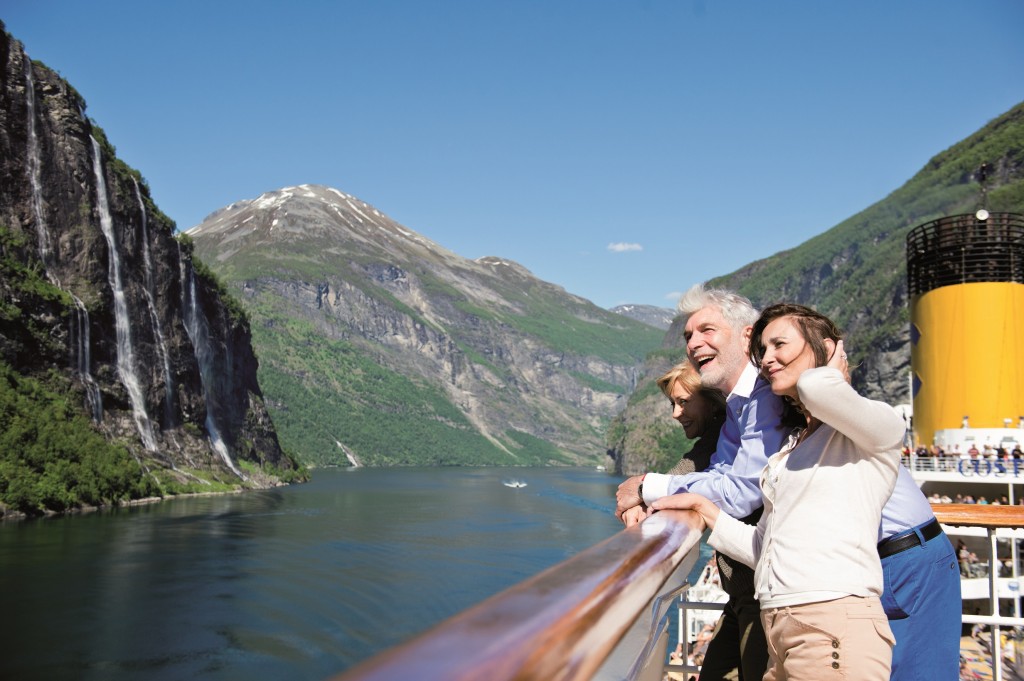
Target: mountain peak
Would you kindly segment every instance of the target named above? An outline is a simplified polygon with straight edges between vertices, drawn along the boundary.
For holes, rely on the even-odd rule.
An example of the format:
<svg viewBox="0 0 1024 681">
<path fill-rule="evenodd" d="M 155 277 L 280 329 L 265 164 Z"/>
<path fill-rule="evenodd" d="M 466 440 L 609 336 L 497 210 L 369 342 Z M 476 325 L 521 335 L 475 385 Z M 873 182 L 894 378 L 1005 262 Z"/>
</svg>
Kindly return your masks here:
<svg viewBox="0 0 1024 681">
<path fill-rule="evenodd" d="M 612 307 L 610 311 L 663 330 L 667 330 L 671 325 L 677 313 L 674 309 L 642 304 L 624 304 Z"/>
<path fill-rule="evenodd" d="M 503 268 L 525 277 L 534 277 L 533 273 L 524 266 L 519 263 L 512 260 L 495 256 L 484 256 L 474 260 L 477 264 L 489 267 L 496 270 Z"/>
<path fill-rule="evenodd" d="M 303 184 L 265 192 L 256 198 L 238 201 L 210 214 L 202 223 L 187 230 L 188 236 L 219 240 L 222 244 L 220 257 L 226 258 L 243 249 L 274 244 L 311 242 L 324 249 L 331 249 L 340 242 L 359 243 L 374 250 L 382 249 L 394 252 L 412 250 L 430 258 L 447 260 L 455 256 L 432 241 L 401 225 L 370 204 L 333 187 L 311 184 Z"/>
<path fill-rule="evenodd" d="M 645 354 L 659 345 L 662 333 L 603 309 L 533 275 L 519 263 L 493 255 L 469 260 L 450 252 L 388 218 L 368 204 L 333 188 L 305 185 L 280 189 L 232 205 L 193 229 L 195 253 L 237 291 L 252 316 L 267 391 L 287 447 L 296 447 L 306 461 L 348 463 L 338 441 L 363 465 L 433 463 L 515 464 L 581 463 L 604 453 L 600 425 L 620 409 Z"/>
</svg>

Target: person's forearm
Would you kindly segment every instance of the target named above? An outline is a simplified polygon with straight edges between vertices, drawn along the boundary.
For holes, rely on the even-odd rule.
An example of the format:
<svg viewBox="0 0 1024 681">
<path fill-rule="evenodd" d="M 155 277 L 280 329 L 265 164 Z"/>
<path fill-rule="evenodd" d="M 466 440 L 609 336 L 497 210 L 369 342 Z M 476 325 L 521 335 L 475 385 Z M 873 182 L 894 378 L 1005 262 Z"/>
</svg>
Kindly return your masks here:
<svg viewBox="0 0 1024 681">
<path fill-rule="evenodd" d="M 717 550 L 733 558 L 750 567 L 755 569 L 760 550 L 760 539 L 757 527 L 746 524 L 726 514 L 724 514 L 718 518 L 711 534 L 708 539 L 708 543 Z"/>
<path fill-rule="evenodd" d="M 797 384 L 801 403 L 816 418 L 829 425 L 849 438 L 865 450 L 875 452 L 887 450 L 899 445 L 902 440 L 906 427 L 902 419 L 890 405 L 863 397 L 851 388 L 837 369 L 826 367 L 820 367 L 803 372 Z"/>
</svg>

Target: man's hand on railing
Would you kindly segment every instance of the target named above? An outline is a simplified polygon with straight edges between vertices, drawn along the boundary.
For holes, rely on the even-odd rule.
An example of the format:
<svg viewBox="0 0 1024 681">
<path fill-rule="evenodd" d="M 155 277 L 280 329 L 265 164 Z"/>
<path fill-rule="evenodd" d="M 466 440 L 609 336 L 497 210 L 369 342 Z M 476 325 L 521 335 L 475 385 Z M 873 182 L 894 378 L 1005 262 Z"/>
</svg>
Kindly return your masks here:
<svg viewBox="0 0 1024 681">
<path fill-rule="evenodd" d="M 643 512 L 646 510 L 642 508 L 643 499 L 640 497 L 639 488 L 644 476 L 633 476 L 620 484 L 616 493 L 616 516 L 628 527 L 634 525 L 645 517 L 645 513 L 637 517 L 635 512 L 631 514 L 631 518 L 632 522 L 628 522 L 624 514 L 632 509 L 639 509 Z"/>
<path fill-rule="evenodd" d="M 635 506 L 623 512 L 620 518 L 627 529 L 639 523 L 649 516 L 650 512 L 646 505 L 640 504 L 642 505 Z"/>
</svg>

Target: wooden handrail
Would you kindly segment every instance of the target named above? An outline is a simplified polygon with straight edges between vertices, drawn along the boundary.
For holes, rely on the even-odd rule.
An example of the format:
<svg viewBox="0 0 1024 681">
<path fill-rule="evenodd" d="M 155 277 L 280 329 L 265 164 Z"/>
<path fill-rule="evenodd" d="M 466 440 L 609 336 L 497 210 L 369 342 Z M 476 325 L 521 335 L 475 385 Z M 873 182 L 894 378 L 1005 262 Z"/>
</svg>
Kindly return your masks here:
<svg viewBox="0 0 1024 681">
<path fill-rule="evenodd" d="M 973 526 L 989 528 L 1024 528 L 1024 506 L 1019 505 L 965 504 L 954 504 L 934 503 L 930 506 L 941 524 L 957 526 Z"/>
<path fill-rule="evenodd" d="M 582 681 L 590 678 L 689 551 L 698 546 L 703 526 L 698 517 L 690 511 L 662 511 L 639 525 L 623 531 L 561 563 L 449 619 L 416 638 L 380 654 L 335 677 L 332 681 L 394 681 L 401 678 L 422 681 L 514 681 L 536 680 Z"/>
</svg>

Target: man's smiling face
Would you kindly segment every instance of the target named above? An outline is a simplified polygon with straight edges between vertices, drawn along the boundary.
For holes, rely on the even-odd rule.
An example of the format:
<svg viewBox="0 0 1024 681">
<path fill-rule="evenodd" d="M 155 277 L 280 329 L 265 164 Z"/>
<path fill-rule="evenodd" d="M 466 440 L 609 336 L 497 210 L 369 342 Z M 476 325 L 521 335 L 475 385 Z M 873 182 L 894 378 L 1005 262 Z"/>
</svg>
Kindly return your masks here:
<svg viewBox="0 0 1024 681">
<path fill-rule="evenodd" d="M 684 337 L 687 343 L 687 353 L 690 360 L 699 372 L 704 385 L 716 388 L 727 394 L 731 392 L 749 360 L 747 353 L 747 348 L 751 327 L 747 326 L 740 330 L 735 329 L 724 317 L 717 306 L 709 306 L 700 309 L 689 317 L 684 328 Z"/>
</svg>

